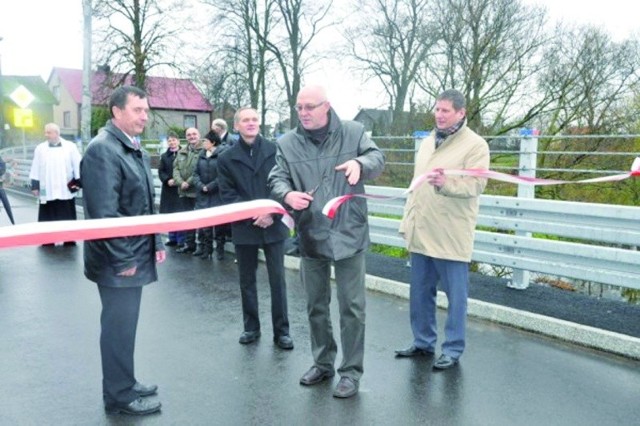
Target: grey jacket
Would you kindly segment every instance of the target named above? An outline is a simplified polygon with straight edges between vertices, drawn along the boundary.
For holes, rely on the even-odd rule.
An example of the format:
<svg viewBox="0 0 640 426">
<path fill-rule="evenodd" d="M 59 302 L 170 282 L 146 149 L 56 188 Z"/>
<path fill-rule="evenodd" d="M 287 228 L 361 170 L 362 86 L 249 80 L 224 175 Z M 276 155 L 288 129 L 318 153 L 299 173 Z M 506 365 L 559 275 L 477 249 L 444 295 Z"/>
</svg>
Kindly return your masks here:
<svg viewBox="0 0 640 426">
<path fill-rule="evenodd" d="M 384 155 L 365 133 L 364 128 L 360 123 L 349 121 L 341 122 L 335 111 L 331 109 L 328 135 L 324 142 L 316 144 L 309 139 L 306 132 L 300 125 L 287 133 L 279 140 L 275 166 L 270 173 L 269 180 L 272 198 L 284 205 L 284 198 L 289 191 L 310 191 L 317 188 L 313 195 L 314 199 L 307 209 L 293 212 L 297 231 L 300 237 L 300 250 L 303 257 L 335 260 L 339 260 L 351 257 L 367 248 L 369 243 L 366 200 L 359 198 L 353 198 L 341 206 L 333 220 L 322 214 L 322 209 L 326 202 L 335 197 L 351 193 L 364 193 L 364 180 L 372 179 L 380 175 L 384 167 Z M 362 165 L 361 179 L 356 185 L 350 186 L 343 172 L 336 172 L 335 167 L 353 158 Z"/>
<path fill-rule="evenodd" d="M 81 175 L 83 179 L 83 199 L 85 219 L 125 217 L 154 214 L 154 189 L 148 154 L 143 150 L 136 150 L 128 137 L 110 122 L 106 126 L 92 141 L 88 146 L 81 162 Z M 145 285 L 157 280 L 155 252 L 164 248 L 159 235 L 143 235 L 137 236 L 87 241 L 84 244 L 85 277 L 100 285 L 112 287 L 136 287 Z M 131 277 L 123 277 L 116 274 L 135 266 L 138 268 L 136 274 Z"/>
</svg>

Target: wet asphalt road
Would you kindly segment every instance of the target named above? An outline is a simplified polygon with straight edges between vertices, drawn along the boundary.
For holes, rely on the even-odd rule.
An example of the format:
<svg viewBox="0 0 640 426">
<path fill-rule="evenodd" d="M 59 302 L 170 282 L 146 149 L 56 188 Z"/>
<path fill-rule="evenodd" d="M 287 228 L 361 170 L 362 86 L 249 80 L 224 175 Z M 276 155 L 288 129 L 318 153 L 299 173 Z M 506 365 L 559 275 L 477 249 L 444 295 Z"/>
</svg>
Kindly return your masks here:
<svg viewBox="0 0 640 426">
<path fill-rule="evenodd" d="M 160 385 L 161 414 L 140 418 L 105 415 L 102 404 L 100 362 L 98 342 L 100 303 L 97 290 L 82 274 L 82 246 L 74 247 L 0 249 L 0 425 L 92 425 L 115 424 L 181 425 L 331 425 L 336 424 L 371 425 L 422 424 L 445 425 L 611 425 L 637 424 L 637 404 L 640 399 L 640 362 L 586 349 L 472 318 L 468 324 L 468 347 L 457 370 L 432 372 L 430 359 L 394 360 L 393 350 L 411 343 L 407 300 L 376 293 L 368 293 L 365 371 L 358 396 L 347 400 L 337 400 L 330 395 L 338 378 L 310 388 L 298 385 L 299 377 L 312 365 L 303 294 L 296 271 L 287 272 L 291 331 L 296 346 L 293 351 L 281 351 L 272 344 L 267 285 L 259 285 L 263 337 L 256 345 L 244 346 L 237 343 L 242 324 L 236 266 L 229 258 L 222 262 L 202 260 L 170 252 L 167 262 L 159 267 L 160 281 L 144 288 L 136 351 L 136 369 L 139 380 Z M 13 197 L 14 212 L 21 223 L 35 220 L 35 205 L 31 199 Z M 263 283 L 267 277 L 261 264 L 259 279 Z M 6 217 L 0 217 L 0 225 L 6 226 Z M 439 318 L 441 328 L 445 318 L 441 311 Z M 334 317 L 334 330 L 340 329 Z"/>
</svg>

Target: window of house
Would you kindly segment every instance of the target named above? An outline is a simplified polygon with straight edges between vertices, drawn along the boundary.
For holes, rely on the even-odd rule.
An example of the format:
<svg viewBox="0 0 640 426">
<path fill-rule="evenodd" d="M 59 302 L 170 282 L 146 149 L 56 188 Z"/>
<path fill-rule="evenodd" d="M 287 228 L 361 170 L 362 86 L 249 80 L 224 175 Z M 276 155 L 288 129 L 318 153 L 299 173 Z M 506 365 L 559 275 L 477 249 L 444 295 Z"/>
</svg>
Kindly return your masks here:
<svg viewBox="0 0 640 426">
<path fill-rule="evenodd" d="M 71 112 L 69 111 L 64 111 L 63 114 L 63 127 L 66 128 L 70 128 L 71 126 Z"/>
<path fill-rule="evenodd" d="M 196 115 L 184 115 L 183 123 L 183 127 L 186 128 L 197 128 L 197 119 Z"/>
</svg>

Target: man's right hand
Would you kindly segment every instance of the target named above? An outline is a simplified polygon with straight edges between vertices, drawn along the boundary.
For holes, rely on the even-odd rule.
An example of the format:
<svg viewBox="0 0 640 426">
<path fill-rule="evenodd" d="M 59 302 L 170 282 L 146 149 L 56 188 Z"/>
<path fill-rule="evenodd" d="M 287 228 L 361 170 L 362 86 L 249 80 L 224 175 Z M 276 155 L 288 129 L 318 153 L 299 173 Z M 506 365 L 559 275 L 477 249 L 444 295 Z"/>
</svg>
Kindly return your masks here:
<svg viewBox="0 0 640 426">
<path fill-rule="evenodd" d="M 311 202 L 314 199 L 312 195 L 304 192 L 295 191 L 291 191 L 285 196 L 284 201 L 285 203 L 295 210 L 302 210 L 308 208 Z"/>
<path fill-rule="evenodd" d="M 185 182 L 182 182 L 181 187 L 182 190 L 185 190 L 189 188 L 190 187 L 189 183 Z"/>
<path fill-rule="evenodd" d="M 117 274 L 119 276 L 125 276 L 127 277 L 134 276 L 137 270 L 137 267 L 135 266 L 131 268 L 123 271 Z"/>
</svg>

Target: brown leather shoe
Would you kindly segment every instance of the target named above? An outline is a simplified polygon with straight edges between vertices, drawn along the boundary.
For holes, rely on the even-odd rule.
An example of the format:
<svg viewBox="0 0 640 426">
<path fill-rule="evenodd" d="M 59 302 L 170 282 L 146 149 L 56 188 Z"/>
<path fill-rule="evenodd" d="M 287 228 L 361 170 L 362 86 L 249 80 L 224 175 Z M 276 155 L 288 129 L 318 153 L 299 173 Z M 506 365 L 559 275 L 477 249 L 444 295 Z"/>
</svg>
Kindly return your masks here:
<svg viewBox="0 0 640 426">
<path fill-rule="evenodd" d="M 300 380 L 300 384 L 308 386 L 314 385 L 321 382 L 326 379 L 333 377 L 335 373 L 332 371 L 321 370 L 317 367 L 313 366 L 302 376 Z"/>
<path fill-rule="evenodd" d="M 357 380 L 352 379 L 348 377 L 341 377 L 332 395 L 337 398 L 348 398 L 353 396 L 358 393 L 359 384 Z"/>
</svg>

